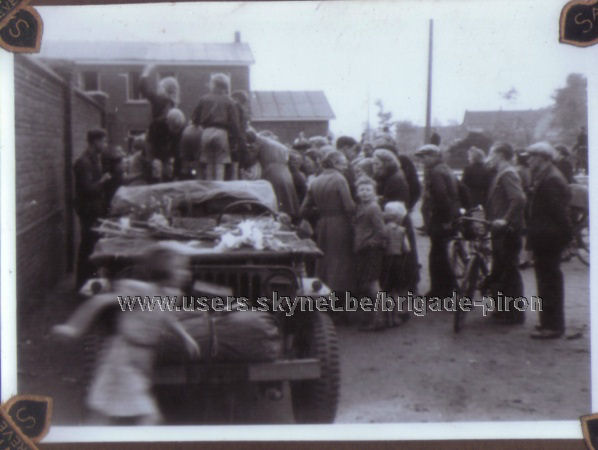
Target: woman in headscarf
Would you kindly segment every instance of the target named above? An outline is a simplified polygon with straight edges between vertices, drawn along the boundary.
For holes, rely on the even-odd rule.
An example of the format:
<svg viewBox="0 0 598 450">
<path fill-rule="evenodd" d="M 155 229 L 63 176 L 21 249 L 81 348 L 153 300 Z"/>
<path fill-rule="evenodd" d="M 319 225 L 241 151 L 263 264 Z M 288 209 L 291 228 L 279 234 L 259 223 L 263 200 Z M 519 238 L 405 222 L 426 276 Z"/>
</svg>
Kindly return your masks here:
<svg viewBox="0 0 598 450">
<path fill-rule="evenodd" d="M 281 143 L 273 139 L 257 134 L 253 131 L 247 131 L 247 138 L 248 147 L 252 147 L 251 151 L 256 151 L 257 155 L 262 171 L 262 178 L 270 182 L 272 185 L 278 201 L 279 209 L 287 214 L 295 221 L 299 218 L 299 204 L 292 176 L 288 166 L 289 153 L 289 149 Z"/>
<path fill-rule="evenodd" d="M 355 204 L 352 198 L 348 184 L 343 174 L 347 164 L 345 156 L 340 151 L 333 151 L 328 153 L 322 161 L 322 171 L 309 185 L 306 197 L 301 208 L 302 217 L 309 217 L 314 214 L 317 216 L 316 239 L 318 245 L 325 255 L 316 262 L 316 275 L 321 279 L 334 291 L 338 292 L 349 291 L 353 289 L 352 254 L 353 240 L 352 219 L 355 209 Z"/>
<path fill-rule="evenodd" d="M 321 163 L 323 156 L 319 149 L 314 148 L 310 148 L 305 152 L 305 156 L 302 169 L 306 177 L 306 182 L 308 186 L 321 172 L 322 168 Z"/>
<path fill-rule="evenodd" d="M 409 185 L 402 169 L 399 160 L 393 151 L 383 148 L 377 148 L 373 154 L 374 174 L 378 182 L 378 193 L 380 197 L 380 203 L 383 208 L 387 203 L 396 201 L 401 202 L 408 208 L 412 205 Z M 410 215 L 408 213 L 404 218 L 402 224 L 405 228 L 407 236 L 409 242 L 410 250 L 405 258 L 404 272 L 401 276 L 405 281 L 405 289 L 415 293 L 419 279 L 419 265 L 417 249 L 417 244 Z"/>
<path fill-rule="evenodd" d="M 392 151 L 380 148 L 373 152 L 373 162 L 375 179 L 378 183 L 378 193 L 382 198 L 382 206 L 389 201 L 399 201 L 407 205 L 409 204 L 410 196 L 408 184 L 404 175 L 397 157 Z"/>
</svg>

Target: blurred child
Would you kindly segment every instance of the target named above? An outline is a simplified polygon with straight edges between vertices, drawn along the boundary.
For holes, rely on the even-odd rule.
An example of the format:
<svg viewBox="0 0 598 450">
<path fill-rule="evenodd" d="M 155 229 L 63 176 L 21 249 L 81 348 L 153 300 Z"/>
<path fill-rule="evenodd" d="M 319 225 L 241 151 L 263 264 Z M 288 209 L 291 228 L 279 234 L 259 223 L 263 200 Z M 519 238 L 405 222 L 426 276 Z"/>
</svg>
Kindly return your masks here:
<svg viewBox="0 0 598 450">
<path fill-rule="evenodd" d="M 116 333 L 107 340 L 106 351 L 102 352 L 88 395 L 87 404 L 92 411 L 112 423 L 155 424 L 161 421 L 161 414 L 151 393 L 153 365 L 155 354 L 155 348 L 164 332 L 170 330 L 181 337 L 191 358 L 199 356 L 199 346 L 178 321 L 172 312 L 158 308 L 143 311 L 137 303 L 132 310 L 117 311 Z M 87 330 L 100 313 L 108 307 L 118 305 L 117 295 L 138 297 L 175 296 L 181 300 L 181 288 L 187 281 L 189 275 L 187 258 L 164 246 L 155 246 L 146 252 L 139 265 L 140 280 L 126 279 L 115 281 L 113 292 L 96 295 L 81 306 L 65 324 L 55 326 L 53 330 L 55 335 L 71 338 L 78 338 Z"/>
<path fill-rule="evenodd" d="M 383 266 L 381 278 L 381 285 L 382 289 L 398 301 L 398 297 L 406 293 L 405 267 L 407 253 L 411 250 L 403 223 L 408 211 L 402 202 L 394 201 L 386 204 L 384 210 L 384 217 L 387 239 L 387 244 L 383 260 Z M 400 321 L 399 319 L 409 317 L 397 309 L 387 314 L 387 325 L 392 327 L 399 325 Z"/>
<path fill-rule="evenodd" d="M 386 233 L 383 215 L 376 196 L 376 182 L 368 177 L 361 177 L 356 182 L 356 193 L 359 200 L 354 221 L 354 237 L 355 271 L 356 280 L 360 295 L 368 295 L 374 303 L 378 293 L 381 289 L 379 281 L 382 269 L 382 260 L 386 243 Z M 385 327 L 383 314 L 380 308 L 381 305 L 377 305 L 373 312 L 367 315 L 371 318 L 360 328 L 365 331 L 372 331 L 379 330 Z"/>
</svg>

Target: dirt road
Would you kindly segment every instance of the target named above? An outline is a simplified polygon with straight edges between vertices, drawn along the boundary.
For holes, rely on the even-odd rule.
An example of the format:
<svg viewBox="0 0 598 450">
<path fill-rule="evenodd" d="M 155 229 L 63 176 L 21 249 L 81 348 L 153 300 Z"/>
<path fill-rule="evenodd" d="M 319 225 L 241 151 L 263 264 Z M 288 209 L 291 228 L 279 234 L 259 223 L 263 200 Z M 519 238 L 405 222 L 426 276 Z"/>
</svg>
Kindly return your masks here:
<svg viewBox="0 0 598 450">
<path fill-rule="evenodd" d="M 458 335 L 453 335 L 451 312 L 428 313 L 425 317 L 415 317 L 400 327 L 380 332 L 363 333 L 350 326 L 338 327 L 342 371 L 341 395 L 336 422 L 342 423 L 511 420 L 576 419 L 590 410 L 589 284 L 588 268 L 574 260 L 563 265 L 566 283 L 566 318 L 568 339 L 537 341 L 528 337 L 537 321 L 535 313 L 527 312 L 527 322 L 521 326 L 506 327 L 494 324 L 479 311 L 469 313 L 464 330 Z M 65 319 L 74 304 L 68 292 L 67 283 L 33 309 L 20 311 L 19 330 L 19 388 L 21 392 L 52 395 L 55 407 L 53 424 L 77 424 L 85 415 L 83 406 L 82 363 L 85 356 L 80 344 L 58 345 L 48 338 L 50 326 Z M 292 423 L 293 419 L 287 390 L 284 400 L 276 402 L 263 399 L 256 392 L 248 390 L 238 402 L 238 412 L 231 420 L 248 423 Z M 428 285 L 426 263 L 428 239 L 418 235 L 418 244 L 423 266 L 420 292 L 426 292 Z M 536 293 L 533 268 L 523 271 L 526 297 Z M 182 392 L 180 402 L 190 397 Z"/>
</svg>

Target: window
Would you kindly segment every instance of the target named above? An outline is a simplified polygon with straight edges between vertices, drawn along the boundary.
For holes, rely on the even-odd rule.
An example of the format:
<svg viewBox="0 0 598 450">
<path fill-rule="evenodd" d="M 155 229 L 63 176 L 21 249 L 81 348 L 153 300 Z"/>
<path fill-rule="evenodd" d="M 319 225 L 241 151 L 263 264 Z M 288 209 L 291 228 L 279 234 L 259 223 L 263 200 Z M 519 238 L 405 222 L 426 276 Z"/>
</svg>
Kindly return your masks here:
<svg viewBox="0 0 598 450">
<path fill-rule="evenodd" d="M 134 71 L 127 73 L 127 100 L 131 101 L 135 101 L 144 100 L 144 98 L 141 94 L 140 87 L 140 79 L 141 73 L 137 71 Z"/>
<path fill-rule="evenodd" d="M 100 90 L 99 87 L 99 76 L 98 72 L 92 71 L 84 71 L 82 74 L 83 91 L 96 91 Z"/>
</svg>

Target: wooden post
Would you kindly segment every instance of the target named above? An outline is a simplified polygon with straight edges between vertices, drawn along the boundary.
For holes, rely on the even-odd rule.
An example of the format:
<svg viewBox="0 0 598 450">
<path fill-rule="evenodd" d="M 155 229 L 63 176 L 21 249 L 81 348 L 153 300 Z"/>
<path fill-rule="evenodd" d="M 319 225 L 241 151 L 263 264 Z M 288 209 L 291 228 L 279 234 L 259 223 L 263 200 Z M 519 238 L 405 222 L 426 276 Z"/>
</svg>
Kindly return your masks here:
<svg viewBox="0 0 598 450">
<path fill-rule="evenodd" d="M 429 24 L 429 42 L 428 65 L 427 95 L 426 114 L 425 137 L 425 143 L 429 143 L 431 135 L 431 110 L 432 88 L 432 72 L 433 50 L 433 19 L 430 19 Z"/>
</svg>

